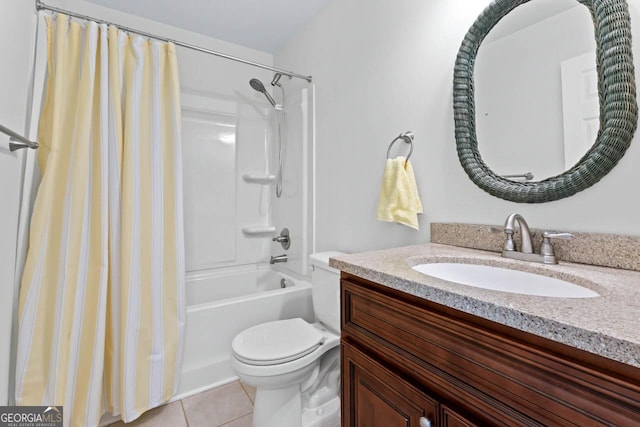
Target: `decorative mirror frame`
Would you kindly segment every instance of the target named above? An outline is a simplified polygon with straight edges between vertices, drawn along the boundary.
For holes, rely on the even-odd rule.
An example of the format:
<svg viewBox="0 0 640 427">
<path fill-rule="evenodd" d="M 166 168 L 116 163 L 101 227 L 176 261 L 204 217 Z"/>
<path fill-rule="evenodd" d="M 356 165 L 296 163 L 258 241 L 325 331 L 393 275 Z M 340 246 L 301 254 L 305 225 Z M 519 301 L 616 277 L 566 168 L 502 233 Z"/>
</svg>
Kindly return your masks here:
<svg viewBox="0 0 640 427">
<path fill-rule="evenodd" d="M 488 193 L 506 200 L 522 203 L 539 203 L 557 200 L 568 197 L 593 185 L 606 175 L 622 157 L 630 144 L 637 126 L 638 112 L 631 42 L 631 28 L 627 0 L 576 0 L 588 8 L 592 17 L 596 42 L 596 58 L 600 112 L 600 126 L 595 143 L 573 167 L 561 174 L 536 182 L 515 182 L 497 175 L 484 163 L 479 152 L 475 126 L 474 65 L 480 44 L 497 22 L 519 5 L 526 3 L 531 0 L 495 0 L 478 17 L 465 36 L 458 53 L 454 71 L 453 97 L 456 145 L 459 159 L 465 171 L 473 182 Z"/>
</svg>

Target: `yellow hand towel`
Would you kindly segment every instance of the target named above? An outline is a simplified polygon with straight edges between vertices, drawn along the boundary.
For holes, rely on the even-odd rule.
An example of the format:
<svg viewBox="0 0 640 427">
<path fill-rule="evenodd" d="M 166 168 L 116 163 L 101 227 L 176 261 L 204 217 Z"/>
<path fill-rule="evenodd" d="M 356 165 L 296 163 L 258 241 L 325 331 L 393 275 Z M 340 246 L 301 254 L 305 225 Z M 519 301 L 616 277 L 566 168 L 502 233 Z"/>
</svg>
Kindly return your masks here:
<svg viewBox="0 0 640 427">
<path fill-rule="evenodd" d="M 383 176 L 377 212 L 377 219 L 382 221 L 395 222 L 408 226 L 417 230 L 419 229 L 417 214 L 423 213 L 423 207 L 419 196 L 411 163 L 401 156 L 394 159 L 387 159 Z"/>
</svg>

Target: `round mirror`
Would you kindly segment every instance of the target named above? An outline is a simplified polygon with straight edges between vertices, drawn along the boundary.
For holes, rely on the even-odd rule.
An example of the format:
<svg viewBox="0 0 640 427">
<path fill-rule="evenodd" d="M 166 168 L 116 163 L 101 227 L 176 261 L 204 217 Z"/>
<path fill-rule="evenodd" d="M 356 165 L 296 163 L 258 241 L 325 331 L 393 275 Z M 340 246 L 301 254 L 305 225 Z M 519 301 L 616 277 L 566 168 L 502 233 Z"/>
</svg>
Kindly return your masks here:
<svg viewBox="0 0 640 427">
<path fill-rule="evenodd" d="M 465 37 L 457 57 L 454 80 L 454 108 L 458 154 L 463 167 L 471 179 L 484 190 L 499 197 L 516 202 L 540 203 L 567 197 L 592 185 L 608 173 L 622 156 L 630 143 L 637 124 L 637 108 L 631 49 L 631 35 L 627 4 L 624 0 L 580 0 L 584 7 L 574 0 L 496 0 L 480 15 Z"/>
</svg>

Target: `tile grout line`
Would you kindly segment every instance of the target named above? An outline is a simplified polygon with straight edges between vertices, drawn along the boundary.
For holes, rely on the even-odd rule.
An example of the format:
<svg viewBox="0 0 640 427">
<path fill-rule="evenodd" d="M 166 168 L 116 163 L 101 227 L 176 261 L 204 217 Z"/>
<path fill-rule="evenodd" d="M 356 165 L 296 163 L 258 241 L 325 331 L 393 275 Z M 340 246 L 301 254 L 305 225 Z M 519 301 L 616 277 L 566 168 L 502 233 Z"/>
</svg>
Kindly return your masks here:
<svg viewBox="0 0 640 427">
<path fill-rule="evenodd" d="M 218 426 L 219 427 L 223 427 L 228 425 L 236 421 L 249 415 L 253 414 L 253 411 L 252 411 L 248 413 L 240 416 L 229 421 L 225 423 Z"/>
<path fill-rule="evenodd" d="M 223 420 L 222 424 L 209 425 L 208 427 L 223 427 L 229 425 L 236 422 L 241 419 L 248 416 L 252 416 L 253 413 L 254 403 L 250 396 L 248 391 L 245 389 L 240 381 L 236 380 L 235 384 L 241 387 L 242 392 L 249 403 L 250 407 L 248 411 L 237 415 L 231 419 Z M 187 398 L 179 400 L 182 409 L 183 417 L 187 427 L 191 426 L 187 412 L 184 403 Z M 235 383 L 233 382 L 215 388 L 221 388 L 229 386 Z M 191 397 L 206 393 L 207 391 L 216 390 L 214 389 L 208 390 L 198 394 Z M 239 394 L 238 397 L 242 397 Z"/>
<path fill-rule="evenodd" d="M 186 412 L 184 408 L 183 401 L 183 399 L 181 399 L 180 402 L 180 404 L 183 416 L 186 426 L 187 427 L 189 427 L 189 421 Z"/>
<path fill-rule="evenodd" d="M 255 406 L 255 403 L 253 399 L 249 393 L 244 386 L 242 382 L 238 381 L 239 384 L 244 392 L 251 402 L 252 403 L 252 407 Z"/>
<path fill-rule="evenodd" d="M 253 410 L 255 405 L 254 401 L 251 397 L 249 393 L 242 382 L 238 380 L 237 382 L 251 403 L 251 412 L 250 412 L 239 417 L 233 420 L 229 421 L 229 423 L 224 424 L 219 427 L 225 427 L 223 426 L 231 423 L 248 415 L 253 414 Z"/>
</svg>

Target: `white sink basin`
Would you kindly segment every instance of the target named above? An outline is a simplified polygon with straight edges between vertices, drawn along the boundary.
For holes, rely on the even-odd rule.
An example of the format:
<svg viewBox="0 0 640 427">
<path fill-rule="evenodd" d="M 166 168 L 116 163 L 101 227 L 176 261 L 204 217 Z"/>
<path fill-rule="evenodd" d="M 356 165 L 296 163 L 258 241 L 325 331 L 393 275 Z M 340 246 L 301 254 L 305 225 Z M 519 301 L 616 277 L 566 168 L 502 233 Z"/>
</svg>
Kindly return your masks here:
<svg viewBox="0 0 640 427">
<path fill-rule="evenodd" d="M 429 263 L 412 266 L 412 268 L 420 273 L 448 281 L 473 287 L 512 293 L 539 296 L 571 298 L 590 298 L 599 296 L 599 294 L 587 288 L 562 280 L 532 273 L 483 265 L 456 263 Z"/>
</svg>

